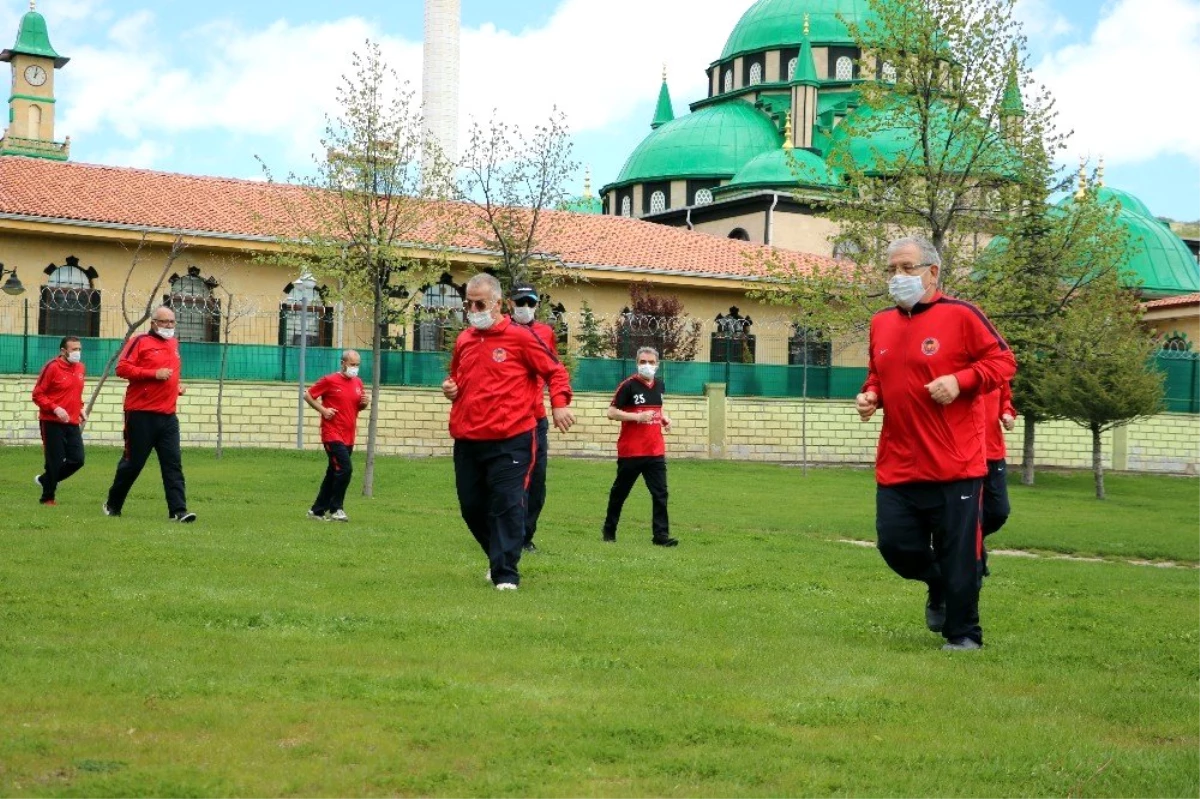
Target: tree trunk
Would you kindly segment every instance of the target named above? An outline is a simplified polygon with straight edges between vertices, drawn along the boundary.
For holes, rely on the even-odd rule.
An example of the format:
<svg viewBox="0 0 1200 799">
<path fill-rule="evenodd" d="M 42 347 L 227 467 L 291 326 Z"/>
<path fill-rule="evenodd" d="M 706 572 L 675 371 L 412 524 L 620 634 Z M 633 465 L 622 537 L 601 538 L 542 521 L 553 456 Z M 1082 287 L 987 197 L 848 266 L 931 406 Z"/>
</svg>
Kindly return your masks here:
<svg viewBox="0 0 1200 799">
<path fill-rule="evenodd" d="M 377 275 L 374 281 L 374 297 L 373 320 L 371 396 L 367 442 L 367 450 L 363 482 L 363 496 L 369 497 L 373 496 L 373 487 L 378 420 L 378 414 L 382 364 L 382 342 L 381 331 L 383 312 L 383 288 L 380 283 L 380 279 Z"/>
<path fill-rule="evenodd" d="M 1023 485 L 1030 486 L 1035 485 L 1035 432 L 1036 426 L 1033 418 L 1026 415 L 1023 427 L 1022 471 L 1021 480 Z"/>
<path fill-rule="evenodd" d="M 1096 497 L 1101 500 L 1105 499 L 1104 474 L 1102 455 L 1101 430 L 1098 425 L 1093 424 L 1090 428 L 1092 433 L 1092 450 L 1093 470 L 1095 481 Z"/>
</svg>

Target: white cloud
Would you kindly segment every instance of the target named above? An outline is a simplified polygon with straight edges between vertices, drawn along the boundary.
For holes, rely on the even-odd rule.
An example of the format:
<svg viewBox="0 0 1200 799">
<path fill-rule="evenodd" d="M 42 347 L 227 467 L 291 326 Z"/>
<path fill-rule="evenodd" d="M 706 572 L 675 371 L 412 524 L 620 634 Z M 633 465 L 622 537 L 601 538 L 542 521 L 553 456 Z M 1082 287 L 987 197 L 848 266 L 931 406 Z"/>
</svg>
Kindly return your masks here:
<svg viewBox="0 0 1200 799">
<path fill-rule="evenodd" d="M 1050 0 L 1018 0 L 1014 8 L 1014 15 L 1021 21 L 1025 33 L 1031 39 L 1049 41 L 1073 32 L 1074 27 L 1066 17 L 1051 6 Z"/>
<path fill-rule="evenodd" d="M 102 155 L 98 162 L 106 165 L 142 168 L 152 168 L 163 159 L 169 157 L 174 149 L 169 145 L 165 145 L 150 141 L 144 141 L 132 148 L 109 150 Z"/>
<path fill-rule="evenodd" d="M 1195 0 L 1118 0 L 1105 8 L 1088 42 L 1065 47 L 1047 56 L 1033 69 L 1036 78 L 1047 85 L 1057 102 L 1060 129 L 1073 130 L 1068 159 L 1078 154 L 1103 157 L 1111 164 L 1146 162 L 1163 155 L 1182 155 L 1200 164 L 1200 106 L 1188 99 L 1199 78 L 1195 53 L 1200 52 L 1200 3 Z"/>
</svg>

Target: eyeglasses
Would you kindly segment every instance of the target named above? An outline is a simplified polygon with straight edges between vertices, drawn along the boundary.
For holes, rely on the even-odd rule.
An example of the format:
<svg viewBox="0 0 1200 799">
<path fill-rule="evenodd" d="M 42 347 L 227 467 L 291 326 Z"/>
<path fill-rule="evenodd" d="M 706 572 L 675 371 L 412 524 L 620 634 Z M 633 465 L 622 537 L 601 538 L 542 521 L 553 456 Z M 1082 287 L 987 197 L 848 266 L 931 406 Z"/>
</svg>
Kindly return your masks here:
<svg viewBox="0 0 1200 799">
<path fill-rule="evenodd" d="M 156 319 L 152 321 L 154 321 L 156 325 L 173 327 L 176 326 L 176 321 L 172 320 L 160 320 Z"/>
<path fill-rule="evenodd" d="M 466 300 L 465 304 L 468 310 L 478 312 L 488 310 L 494 301 L 490 300 Z"/>
<path fill-rule="evenodd" d="M 514 300 L 514 305 L 518 307 L 537 307 L 538 301 L 532 298 L 525 297 Z"/>
<path fill-rule="evenodd" d="M 912 265 L 903 264 L 890 267 L 893 272 L 901 272 L 907 275 L 914 275 L 919 270 L 933 266 L 935 264 L 927 263 L 920 264 Z"/>
</svg>

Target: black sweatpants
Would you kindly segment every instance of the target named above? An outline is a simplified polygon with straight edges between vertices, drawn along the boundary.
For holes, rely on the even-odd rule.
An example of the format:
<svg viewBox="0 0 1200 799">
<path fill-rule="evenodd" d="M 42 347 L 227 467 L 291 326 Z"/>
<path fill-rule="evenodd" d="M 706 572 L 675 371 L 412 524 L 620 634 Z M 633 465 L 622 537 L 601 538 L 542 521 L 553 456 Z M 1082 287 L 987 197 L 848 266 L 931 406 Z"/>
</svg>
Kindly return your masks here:
<svg viewBox="0 0 1200 799">
<path fill-rule="evenodd" d="M 623 505 L 638 477 L 642 477 L 649 491 L 652 501 L 652 535 L 654 540 L 666 540 L 669 536 L 667 470 L 665 456 L 647 456 L 643 457 L 617 458 L 617 475 L 611 488 L 603 531 L 604 537 L 615 537 Z"/>
<path fill-rule="evenodd" d="M 536 450 L 526 498 L 526 509 L 524 545 L 532 544 L 540 515 L 545 503 L 548 456 L 548 435 L 549 419 L 545 417 L 538 420 L 536 430 Z"/>
<path fill-rule="evenodd" d="M 934 598 L 944 598 L 947 613 L 942 635 L 949 640 L 968 638 L 982 644 L 982 631 L 979 621 L 978 605 L 981 577 L 982 532 L 980 526 L 980 512 L 983 478 L 941 483 L 914 483 L 895 486 L 877 486 L 877 547 L 888 565 L 903 578 L 927 583 Z"/>
<path fill-rule="evenodd" d="M 83 467 L 85 458 L 81 431 L 79 425 L 51 421 L 41 420 L 40 424 L 45 460 L 43 473 L 39 477 L 42 488 L 41 503 L 56 499 L 56 486 L 71 476 Z"/>
<path fill-rule="evenodd" d="M 454 461 L 457 493 L 462 517 L 489 561 L 493 584 L 519 584 L 518 563 L 521 557 L 525 526 L 525 492 L 535 456 L 535 433 L 531 430 L 511 438 L 491 441 L 456 439 L 454 446 Z"/>
<path fill-rule="evenodd" d="M 169 515 L 186 512 L 185 483 L 182 467 L 180 445 L 180 431 L 177 415 L 140 411 L 130 411 L 125 414 L 124 440 L 125 444 L 123 455 L 118 463 L 113 484 L 108 494 L 107 505 L 114 513 L 120 513 L 129 492 L 142 470 L 151 452 L 155 452 L 159 462 Z"/>
<path fill-rule="evenodd" d="M 987 461 L 988 473 L 983 489 L 982 520 L 982 532 L 985 537 L 996 532 L 1004 526 L 1011 512 L 1007 489 L 1007 465 L 1004 459 Z"/>
<path fill-rule="evenodd" d="M 312 512 L 318 515 L 344 509 L 344 500 L 352 475 L 352 465 L 351 458 L 353 447 L 340 442 L 324 442 L 323 446 L 327 455 L 328 465 L 316 499 L 311 508 Z"/>
</svg>

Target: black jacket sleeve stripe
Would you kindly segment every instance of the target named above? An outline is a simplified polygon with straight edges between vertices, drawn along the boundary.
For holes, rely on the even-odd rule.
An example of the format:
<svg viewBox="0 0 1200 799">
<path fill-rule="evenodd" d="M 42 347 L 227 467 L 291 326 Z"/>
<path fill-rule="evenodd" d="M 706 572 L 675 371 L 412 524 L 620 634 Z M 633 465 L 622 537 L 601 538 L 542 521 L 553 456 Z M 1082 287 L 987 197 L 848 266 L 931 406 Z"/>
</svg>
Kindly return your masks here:
<svg viewBox="0 0 1200 799">
<path fill-rule="evenodd" d="M 555 362 L 560 362 L 556 352 L 546 345 L 544 341 L 529 327 L 513 322 L 512 325 L 527 332 L 537 343 Z"/>
<path fill-rule="evenodd" d="M 1009 347 L 1003 337 L 983 312 L 971 303 L 960 300 L 943 297 L 940 301 L 950 304 L 962 306 L 967 308 L 979 319 L 996 339 L 1002 351 L 1007 351 Z"/>
</svg>

